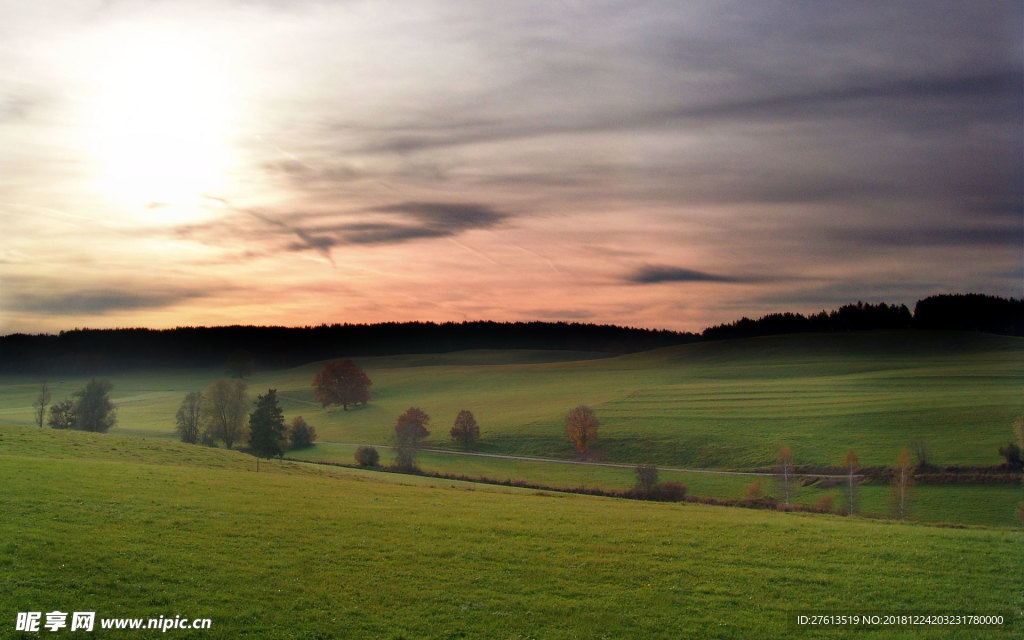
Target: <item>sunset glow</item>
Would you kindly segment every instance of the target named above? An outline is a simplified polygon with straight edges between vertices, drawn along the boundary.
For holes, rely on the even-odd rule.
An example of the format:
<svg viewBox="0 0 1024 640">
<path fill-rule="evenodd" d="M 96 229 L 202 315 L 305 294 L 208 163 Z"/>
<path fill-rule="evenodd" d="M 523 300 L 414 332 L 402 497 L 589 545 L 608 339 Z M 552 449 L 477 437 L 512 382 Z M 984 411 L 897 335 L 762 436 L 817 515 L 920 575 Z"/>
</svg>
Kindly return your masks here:
<svg viewBox="0 0 1024 640">
<path fill-rule="evenodd" d="M 57 2 L 0 5 L 0 333 L 54 331 L 74 327 L 282 324 L 419 320 L 566 320 L 699 330 L 710 324 L 781 310 L 810 312 L 857 300 L 907 303 L 938 292 L 971 291 L 1018 297 L 1022 294 L 1021 40 L 1019 3 L 897 2 L 884 6 L 792 7 L 769 2 L 674 3 L 640 2 L 569 6 L 436 3 L 215 2 Z"/>
</svg>

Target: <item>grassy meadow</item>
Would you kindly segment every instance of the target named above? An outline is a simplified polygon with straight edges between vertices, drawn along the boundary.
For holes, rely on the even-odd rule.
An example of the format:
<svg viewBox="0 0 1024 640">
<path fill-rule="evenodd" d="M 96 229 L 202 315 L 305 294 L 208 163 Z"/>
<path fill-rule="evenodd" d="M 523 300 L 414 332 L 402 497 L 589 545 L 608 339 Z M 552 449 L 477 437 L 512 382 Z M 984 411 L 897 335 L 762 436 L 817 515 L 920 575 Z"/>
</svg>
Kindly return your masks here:
<svg viewBox="0 0 1024 640">
<path fill-rule="evenodd" d="M 458 448 L 447 436 L 458 410 L 471 409 L 482 429 L 476 451 L 569 459 L 576 455 L 564 435 L 564 415 L 577 404 L 591 405 L 601 421 L 597 458 L 627 464 L 646 462 L 678 468 L 738 469 L 771 466 L 780 447 L 791 446 L 798 464 L 838 465 L 847 450 L 855 449 L 863 466 L 892 465 L 900 448 L 914 440 L 927 440 L 934 464 L 990 465 L 1000 462 L 997 449 L 1012 439 L 1012 422 L 1024 409 L 1024 339 L 982 334 L 917 331 L 783 336 L 693 344 L 616 357 L 577 352 L 485 351 L 359 359 L 373 381 L 370 405 L 345 411 L 335 407 L 323 409 L 314 401 L 311 382 L 323 361 L 291 369 L 259 371 L 249 379 L 252 395 L 276 387 L 287 417 L 302 415 L 317 428 L 320 440 L 347 443 L 387 444 L 391 441 L 395 418 L 410 406 L 419 406 L 432 416 L 430 448 Z M 186 391 L 200 390 L 224 373 L 217 369 L 136 372 L 108 376 L 114 384 L 113 400 L 119 406 L 116 433 L 173 438 L 174 414 Z M 33 399 L 42 380 L 24 376 L 0 376 L 0 424 L 31 425 Z M 54 402 L 84 385 L 85 377 L 52 379 Z"/>
<path fill-rule="evenodd" d="M 633 469 L 539 461 L 529 461 L 468 457 L 433 451 L 424 451 L 418 455 L 418 467 L 429 473 L 492 479 L 499 482 L 520 481 L 547 487 L 596 487 L 613 490 L 627 490 L 635 484 L 636 476 Z M 965 484 L 961 485 L 921 485 L 911 488 L 910 519 L 923 522 L 1017 527 L 1015 512 L 1017 504 L 1024 499 L 1024 488 L 1017 484 L 997 485 Z M 659 480 L 679 482 L 687 486 L 690 496 L 742 499 L 749 484 L 758 481 L 769 495 L 781 496 L 781 489 L 772 476 L 674 471 L 659 469 Z M 889 486 L 868 484 L 856 486 L 855 507 L 859 514 L 875 517 L 892 517 Z M 846 486 L 821 487 L 819 481 L 803 485 L 800 477 L 791 489 L 793 504 L 813 506 L 824 496 L 833 496 L 835 511 L 847 509 L 848 492 Z M 353 465 L 356 445 L 321 445 L 286 454 L 292 459 Z M 394 455 L 390 449 L 380 448 L 381 463 L 392 464 Z"/>
<path fill-rule="evenodd" d="M 255 472 L 254 459 L 244 454 L 165 441 L 0 426 L 0 481 L 3 516 L 0 520 L 0 609 L 5 637 L 23 637 L 12 630 L 17 611 L 97 611 L 97 617 L 209 617 L 210 631 L 168 631 L 169 637 L 350 638 L 826 638 L 865 637 L 865 629 L 791 629 L 788 612 L 857 613 L 999 613 L 1008 623 L 999 628 L 892 628 L 867 632 L 869 637 L 955 638 L 1018 637 L 1023 623 L 1019 575 L 1024 559 L 1024 531 L 1009 529 L 943 528 L 855 518 L 596 498 L 274 461 Z M 94 637 L 154 637 L 152 632 L 116 631 Z"/>
<path fill-rule="evenodd" d="M 564 415 L 578 403 L 592 406 L 601 420 L 598 446 L 591 459 L 622 464 L 654 463 L 669 468 L 746 470 L 771 466 L 781 446 L 792 448 L 797 464 L 835 465 L 853 448 L 864 466 L 892 465 L 900 448 L 913 441 L 927 441 L 933 464 L 988 465 L 999 463 L 998 448 L 1010 441 L 1013 419 L 1024 412 L 1024 339 L 982 334 L 915 331 L 795 335 L 692 344 L 615 357 L 585 352 L 491 350 L 359 359 L 374 382 L 370 405 L 347 410 L 324 408 L 314 401 L 311 382 L 323 361 L 295 368 L 257 371 L 249 380 L 251 395 L 276 387 L 287 418 L 302 415 L 315 426 L 322 442 L 383 445 L 391 442 L 395 418 L 409 406 L 420 406 L 433 417 L 427 448 L 458 450 L 447 434 L 459 409 L 472 410 L 482 428 L 475 452 L 572 460 L 577 457 L 564 435 Z M 119 422 L 111 433 L 173 439 L 173 416 L 186 391 L 200 390 L 224 374 L 220 369 L 140 371 L 111 376 Z M 632 470 L 425 453 L 419 458 L 424 470 L 556 486 L 625 489 L 634 482 Z M 923 521 L 1012 526 L 1020 486 L 918 486 L 912 516 Z M 32 402 L 42 380 L 24 376 L 0 376 L 0 425 L 32 425 Z M 662 471 L 662 479 L 684 482 L 692 495 L 738 499 L 753 477 Z M 290 455 L 309 460 L 351 462 L 354 446 L 326 444 Z M 889 512 L 886 487 L 864 486 L 860 502 L 864 513 L 883 516 Z M 823 495 L 833 495 L 839 509 L 846 499 L 841 490 L 810 487 L 797 491 L 796 502 L 813 505 Z M 54 403 L 84 385 L 86 377 L 51 378 Z M 777 494 L 767 478 L 764 489 Z"/>
</svg>

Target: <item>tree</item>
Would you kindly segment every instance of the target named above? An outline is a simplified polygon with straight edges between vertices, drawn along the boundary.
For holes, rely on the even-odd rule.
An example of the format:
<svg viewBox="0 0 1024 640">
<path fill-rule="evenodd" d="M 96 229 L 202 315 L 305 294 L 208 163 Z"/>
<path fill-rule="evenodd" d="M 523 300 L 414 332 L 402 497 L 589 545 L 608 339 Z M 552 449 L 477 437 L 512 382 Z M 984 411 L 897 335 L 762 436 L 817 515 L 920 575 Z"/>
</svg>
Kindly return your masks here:
<svg viewBox="0 0 1024 640">
<path fill-rule="evenodd" d="M 913 481 L 914 460 L 909 449 L 904 447 L 898 456 L 896 465 L 893 469 L 892 492 L 892 502 L 895 513 L 901 520 L 905 520 L 909 510 L 909 491 Z"/>
<path fill-rule="evenodd" d="M 471 444 L 479 439 L 480 433 L 479 427 L 472 413 L 467 410 L 461 410 L 455 420 L 454 425 L 450 432 L 451 438 L 462 442 L 465 451 L 468 451 Z"/>
<path fill-rule="evenodd" d="M 856 489 L 855 473 L 859 468 L 859 463 L 855 451 L 851 449 L 847 453 L 843 461 L 843 467 L 848 470 L 848 513 L 852 516 L 855 512 L 855 487 Z"/>
<path fill-rule="evenodd" d="M 658 468 L 654 465 L 640 465 L 635 468 L 636 480 L 636 485 L 635 490 L 644 496 L 650 494 L 654 487 L 658 485 Z"/>
<path fill-rule="evenodd" d="M 369 387 L 373 384 L 365 372 L 350 360 L 346 360 L 328 363 L 315 377 L 313 384 L 315 399 L 325 407 L 334 404 L 342 404 L 343 410 L 347 410 L 349 405 L 367 404 L 369 396 Z"/>
<path fill-rule="evenodd" d="M 267 393 L 257 396 L 254 409 L 249 417 L 249 443 L 258 456 L 269 458 L 276 456 L 282 457 L 286 447 L 287 437 L 287 430 L 284 420 L 283 412 L 278 401 L 275 389 L 269 389 Z"/>
<path fill-rule="evenodd" d="M 176 424 L 176 430 L 182 442 L 196 444 L 200 438 L 202 416 L 202 403 L 203 397 L 201 392 L 195 391 L 186 394 L 175 416 Z"/>
<path fill-rule="evenodd" d="M 395 427 L 395 437 L 397 453 L 396 466 L 407 471 L 416 469 L 415 459 L 421 440 L 429 435 L 428 426 L 431 417 L 418 407 L 410 407 L 397 419 Z"/>
<path fill-rule="evenodd" d="M 374 447 L 365 445 L 357 448 L 355 455 L 355 459 L 358 464 L 363 467 L 377 467 L 379 463 L 379 454 Z"/>
<path fill-rule="evenodd" d="M 66 399 L 52 406 L 50 413 L 49 425 L 54 429 L 71 429 L 75 427 L 74 401 L 70 399 Z"/>
<path fill-rule="evenodd" d="M 47 406 L 51 400 L 51 394 L 48 386 L 48 382 L 44 380 L 42 384 L 40 392 L 33 404 L 35 411 L 35 416 L 40 428 L 42 428 L 44 424 L 44 420 Z"/>
<path fill-rule="evenodd" d="M 1021 449 L 1015 442 L 1011 442 L 998 450 L 999 454 L 1005 458 L 1007 467 L 1014 471 L 1022 470 L 1021 469 L 1024 465 L 1024 461 L 1022 461 Z"/>
<path fill-rule="evenodd" d="M 778 453 L 777 466 L 778 479 L 783 489 L 785 504 L 789 506 L 791 497 L 791 489 L 794 467 L 792 450 L 788 446 L 784 446 Z"/>
<path fill-rule="evenodd" d="M 308 424 L 302 416 L 297 416 L 292 421 L 289 433 L 289 437 L 292 449 L 304 449 L 312 446 L 317 438 L 316 430 L 313 426 Z"/>
<path fill-rule="evenodd" d="M 916 458 L 918 467 L 923 469 L 930 466 L 930 447 L 927 441 L 920 439 L 912 442 L 911 447 L 913 453 Z"/>
<path fill-rule="evenodd" d="M 593 410 L 581 404 L 570 411 L 566 420 L 566 431 L 568 438 L 574 445 L 581 456 L 585 456 L 591 445 L 596 440 L 599 423 Z"/>
<path fill-rule="evenodd" d="M 93 378 L 87 383 L 86 387 L 72 394 L 76 399 L 74 405 L 75 429 L 96 432 L 107 432 L 116 422 L 115 407 L 108 396 L 113 387 L 109 380 Z"/>
<path fill-rule="evenodd" d="M 203 393 L 203 415 L 210 438 L 223 440 L 227 448 L 232 448 L 235 442 L 242 438 L 244 430 L 244 422 L 248 406 L 247 385 L 243 380 L 237 379 L 232 380 L 220 379 L 211 384 Z"/>
</svg>

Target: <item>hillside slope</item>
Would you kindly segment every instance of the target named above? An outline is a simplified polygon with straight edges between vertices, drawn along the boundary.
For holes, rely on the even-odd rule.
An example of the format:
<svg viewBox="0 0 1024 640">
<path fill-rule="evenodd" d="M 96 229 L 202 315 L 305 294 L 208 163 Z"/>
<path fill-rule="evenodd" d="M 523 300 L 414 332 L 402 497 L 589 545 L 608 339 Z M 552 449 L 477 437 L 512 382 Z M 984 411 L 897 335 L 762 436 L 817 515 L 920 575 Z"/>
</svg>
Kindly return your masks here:
<svg viewBox="0 0 1024 640">
<path fill-rule="evenodd" d="M 743 468 L 771 466 L 780 447 L 791 446 L 799 463 L 836 464 L 851 447 L 864 465 L 890 465 L 901 447 L 913 441 L 926 441 L 935 464 L 989 465 L 999 462 L 998 448 L 1011 439 L 1013 418 L 1024 412 L 1024 339 L 973 333 L 906 331 L 839 334 L 805 334 L 691 344 L 617 357 L 593 358 L 593 354 L 509 351 L 462 352 L 358 359 L 374 381 L 370 405 L 349 411 L 322 408 L 314 401 L 311 382 L 323 361 L 289 369 L 259 371 L 249 380 L 253 393 L 276 387 L 288 417 L 303 415 L 326 441 L 380 444 L 391 442 L 394 419 L 410 406 L 420 406 L 432 416 L 430 447 L 453 447 L 446 434 L 461 409 L 472 410 L 482 428 L 481 452 L 570 458 L 576 455 L 564 436 L 564 415 L 577 404 L 591 405 L 601 420 L 599 453 L 606 461 L 706 468 Z M 199 390 L 224 373 L 215 369 L 137 372 L 113 377 L 121 433 L 173 437 L 173 415 L 186 391 Z M 32 424 L 31 403 L 41 379 L 5 375 L 0 378 L 0 424 Z M 83 377 L 51 381 L 55 401 L 84 384 Z"/>
<path fill-rule="evenodd" d="M 859 638 L 864 630 L 792 630 L 786 612 L 998 613 L 1013 623 L 999 628 L 900 628 L 900 638 L 1015 637 L 1022 622 L 1017 577 L 1024 555 L 1024 535 L 1021 531 L 936 528 L 845 518 L 639 502 L 516 491 L 469 490 L 459 483 L 425 483 L 422 479 L 344 471 L 328 473 L 273 462 L 257 475 L 236 453 L 199 449 L 195 462 L 183 461 L 184 446 L 103 435 L 37 431 L 0 427 L 0 486 L 4 486 L 0 552 L 6 587 L 0 592 L 0 617 L 12 624 L 18 611 L 96 611 L 98 616 L 211 618 L 205 638 L 391 638 L 520 637 L 573 638 L 786 637 Z M 118 631 L 118 638 L 152 637 L 152 632 Z"/>
</svg>

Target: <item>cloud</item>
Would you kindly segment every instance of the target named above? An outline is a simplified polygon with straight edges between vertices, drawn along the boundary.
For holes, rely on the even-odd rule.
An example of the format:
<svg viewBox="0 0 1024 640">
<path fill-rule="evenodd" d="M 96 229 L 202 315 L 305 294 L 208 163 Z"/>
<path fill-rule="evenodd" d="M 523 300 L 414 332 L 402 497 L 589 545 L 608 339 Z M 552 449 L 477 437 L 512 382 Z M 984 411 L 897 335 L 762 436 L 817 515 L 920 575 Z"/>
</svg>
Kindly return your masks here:
<svg viewBox="0 0 1024 640">
<path fill-rule="evenodd" d="M 950 247 L 976 246 L 997 248 L 1010 247 L 1019 247 L 1024 239 L 1024 229 L 1019 225 L 1013 228 L 904 228 L 886 229 L 882 228 L 845 230 L 829 232 L 833 242 L 863 246 L 889 247 L 893 246 Z"/>
<path fill-rule="evenodd" d="M 452 234 L 471 229 L 492 227 L 504 220 L 508 216 L 486 205 L 474 204 L 419 202 L 407 202 L 371 209 L 376 212 L 401 214 L 409 217 L 423 227 Z"/>
<path fill-rule="evenodd" d="M 24 96 L 14 95 L 0 98 L 0 124 L 18 121 L 28 118 L 33 107 L 38 106 L 39 100 L 33 96 L 22 95 Z"/>
<path fill-rule="evenodd" d="M 627 281 L 637 284 L 654 284 L 674 282 L 686 282 L 690 283 L 699 282 L 736 283 L 752 281 L 748 278 L 744 278 L 704 272 L 685 268 L 661 265 L 649 265 L 640 268 L 626 277 Z"/>
<path fill-rule="evenodd" d="M 5 306 L 9 312 L 23 312 L 44 313 L 56 316 L 100 315 L 113 312 L 170 307 L 182 302 L 204 297 L 206 293 L 196 290 L 174 290 L 157 292 L 116 290 L 86 290 L 55 292 L 49 291 L 14 294 L 5 298 Z"/>
<path fill-rule="evenodd" d="M 806 119 L 821 120 L 842 117 L 848 119 L 897 120 L 903 128 L 919 128 L 925 124 L 965 126 L 966 122 L 977 119 L 1005 120 L 1008 114 L 1005 104 L 1015 100 L 1022 90 L 1022 77 L 1018 68 L 1006 67 L 966 73 L 904 75 L 846 82 L 824 81 L 817 87 L 770 87 L 739 98 L 720 97 L 666 108 L 644 108 L 605 113 L 590 108 L 570 118 L 538 117 L 488 122 L 476 121 L 454 123 L 433 119 L 374 132 L 370 141 L 359 149 L 365 153 L 408 153 L 484 143 L 506 143 L 537 138 L 572 135 L 588 135 L 699 127 L 715 124 L 740 123 L 746 125 L 759 121 Z M 962 118 L 949 119 L 949 114 L 959 114 Z"/>
<path fill-rule="evenodd" d="M 219 203 L 229 214 L 211 222 L 181 226 L 175 230 L 179 236 L 223 247 L 224 236 L 253 243 L 276 243 L 287 251 L 317 251 L 329 259 L 331 248 L 348 245 L 372 245 L 395 244 L 417 239 L 452 237 L 469 230 L 491 228 L 509 218 L 508 214 L 482 204 L 413 201 L 380 206 L 349 212 L 306 213 L 296 212 L 271 212 L 234 206 L 228 199 L 208 196 L 209 200 Z M 262 223 L 256 227 L 238 222 L 237 218 L 243 217 Z"/>
</svg>

